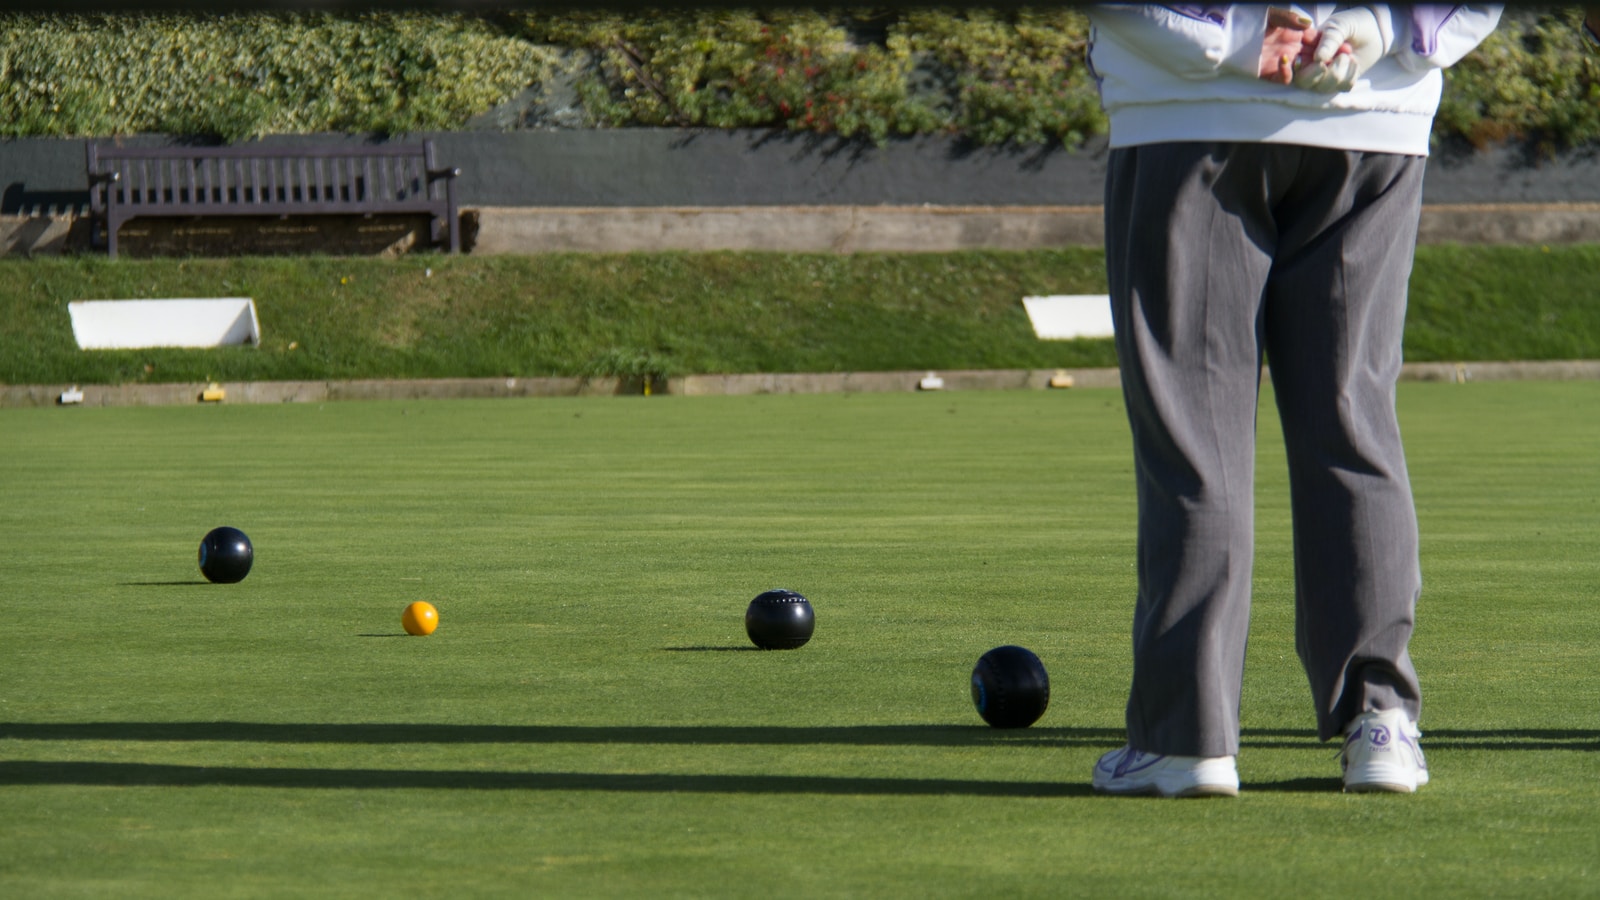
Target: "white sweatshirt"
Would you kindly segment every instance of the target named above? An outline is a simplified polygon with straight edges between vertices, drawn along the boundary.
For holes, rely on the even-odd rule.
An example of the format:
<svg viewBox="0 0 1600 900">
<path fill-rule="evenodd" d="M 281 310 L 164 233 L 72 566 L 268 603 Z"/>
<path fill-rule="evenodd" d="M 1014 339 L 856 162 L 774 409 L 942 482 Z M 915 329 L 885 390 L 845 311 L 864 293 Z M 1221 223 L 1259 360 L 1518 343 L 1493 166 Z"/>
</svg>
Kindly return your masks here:
<svg viewBox="0 0 1600 900">
<path fill-rule="evenodd" d="M 1498 23 L 1502 6 L 1369 5 L 1391 45 L 1388 54 L 1360 76 L 1351 91 L 1329 95 L 1258 79 L 1267 5 L 1212 5 L 1099 4 L 1086 7 L 1091 23 L 1090 61 L 1109 120 L 1112 147 L 1179 141 L 1241 141 L 1297 144 L 1338 149 L 1425 156 L 1442 86 L 1442 69 L 1457 62 L 1487 37 Z M 1283 5 L 1309 16 L 1318 28 L 1342 6 L 1333 4 Z"/>
</svg>

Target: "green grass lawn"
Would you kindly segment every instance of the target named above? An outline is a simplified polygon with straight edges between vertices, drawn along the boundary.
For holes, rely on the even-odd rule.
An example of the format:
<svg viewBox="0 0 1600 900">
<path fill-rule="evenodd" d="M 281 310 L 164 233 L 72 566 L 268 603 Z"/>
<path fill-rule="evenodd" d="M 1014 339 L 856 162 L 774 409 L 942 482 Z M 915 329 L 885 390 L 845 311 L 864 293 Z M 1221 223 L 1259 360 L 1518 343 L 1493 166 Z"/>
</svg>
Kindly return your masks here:
<svg viewBox="0 0 1600 900">
<path fill-rule="evenodd" d="M 1413 650 L 1428 695 L 1422 721 L 1434 782 L 1413 797 L 1340 794 L 1334 746 L 1319 744 L 1292 641 L 1287 492 L 1270 401 L 1262 405 L 1257 584 L 1237 800 L 1176 801 L 1092 796 L 1087 775 L 1095 756 L 1120 743 L 1134 574 L 1132 478 L 1120 395 L 1113 391 L 621 398 L 0 411 L 0 897 L 936 896 L 1571 896 L 1600 894 L 1600 616 L 1600 383 L 1402 384 L 1400 396 L 1422 526 L 1426 586 Z M 983 651 L 1005 642 L 1032 647 L 1051 670 L 1053 703 L 1036 727 L 1008 733 L 984 727 L 968 699 L 968 673 Z M 742 631 L 744 604 L 773 586 L 805 592 L 817 609 L 817 636 L 799 651 L 755 652 Z M 255 542 L 256 569 L 239 585 L 205 584 L 194 563 L 200 536 L 221 523 L 243 528 Z M 436 604 L 442 624 L 431 637 L 404 637 L 398 616 L 416 598 Z"/>
</svg>

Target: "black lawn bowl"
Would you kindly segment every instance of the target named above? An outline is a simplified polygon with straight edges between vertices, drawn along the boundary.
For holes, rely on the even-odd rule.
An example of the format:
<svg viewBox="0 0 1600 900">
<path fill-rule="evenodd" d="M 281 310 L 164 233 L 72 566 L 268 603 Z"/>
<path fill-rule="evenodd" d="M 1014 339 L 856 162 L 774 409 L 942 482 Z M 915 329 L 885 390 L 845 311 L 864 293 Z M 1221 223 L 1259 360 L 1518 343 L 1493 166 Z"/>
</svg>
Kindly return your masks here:
<svg viewBox="0 0 1600 900">
<path fill-rule="evenodd" d="M 218 527 L 207 533 L 199 547 L 199 567 L 203 575 L 211 582 L 229 584 L 243 580 L 250 571 L 253 561 L 253 545 L 243 532 L 231 527 Z"/>
<path fill-rule="evenodd" d="M 994 648 L 981 656 L 972 673 L 971 688 L 973 702 L 980 716 L 994 728 L 1025 728 L 1039 720 L 1047 709 L 1050 695 L 1048 675 L 1042 663 L 1034 653 L 1020 646 L 1007 645 Z"/>
<path fill-rule="evenodd" d="M 815 623 L 813 607 L 804 596 L 789 590 L 769 590 L 755 597 L 748 606 L 745 616 L 747 634 L 755 645 L 763 649 L 794 649 L 805 645 L 813 635 Z"/>
</svg>

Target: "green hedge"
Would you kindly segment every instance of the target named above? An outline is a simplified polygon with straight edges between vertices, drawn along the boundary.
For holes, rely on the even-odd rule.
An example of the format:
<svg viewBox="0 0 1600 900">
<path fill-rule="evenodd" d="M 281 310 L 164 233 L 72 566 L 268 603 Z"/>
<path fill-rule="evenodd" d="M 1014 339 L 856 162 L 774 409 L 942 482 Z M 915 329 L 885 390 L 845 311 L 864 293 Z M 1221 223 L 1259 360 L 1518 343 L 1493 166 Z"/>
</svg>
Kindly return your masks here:
<svg viewBox="0 0 1600 900">
<path fill-rule="evenodd" d="M 1600 54 L 1582 42 L 1577 28 L 1582 15 L 1578 9 L 1508 9 L 1501 25 L 1477 50 L 1446 73 L 1448 80 L 1435 125 L 1435 135 L 1458 136 L 1479 147 L 1507 140 L 1528 141 L 1548 150 L 1600 143 Z"/>
<path fill-rule="evenodd" d="M 559 85 L 576 95 L 583 124 L 602 127 L 669 126 L 778 128 L 883 142 L 894 135 L 957 133 L 979 143 L 1076 144 L 1106 128 L 1083 58 L 1087 21 L 1073 6 L 1032 9 L 779 11 L 692 10 L 658 14 L 508 12 L 496 14 L 280 14 L 76 16 L 0 15 L 0 134 L 15 136 L 97 136 L 162 133 L 238 140 L 270 133 L 449 131 L 509 102 L 550 95 Z M 1557 149 L 1600 142 L 1600 58 L 1587 52 L 1576 34 L 1576 9 L 1517 9 L 1476 53 L 1451 70 L 1435 138 L 1485 144 L 1514 138 Z"/>
<path fill-rule="evenodd" d="M 1092 82 L 1083 61 L 1087 24 L 1080 11 L 1068 9 L 947 12 L 915 11 L 898 14 L 791 12 L 749 16 L 705 11 L 651 21 L 603 15 L 526 20 L 525 32 L 531 40 L 586 50 L 595 63 L 579 87 L 587 110 L 600 125 L 771 127 L 880 140 L 892 135 L 959 132 L 981 143 L 1078 142 L 1105 129 Z"/>
<path fill-rule="evenodd" d="M 105 136 L 133 133 L 215 136 L 233 140 L 273 133 L 342 132 L 398 132 L 451 129 L 547 75 L 555 53 L 521 39 L 484 20 L 470 17 L 384 14 L 342 17 L 329 15 L 128 16 L 6 16 L 0 19 L 0 133 L 16 136 Z"/>
</svg>

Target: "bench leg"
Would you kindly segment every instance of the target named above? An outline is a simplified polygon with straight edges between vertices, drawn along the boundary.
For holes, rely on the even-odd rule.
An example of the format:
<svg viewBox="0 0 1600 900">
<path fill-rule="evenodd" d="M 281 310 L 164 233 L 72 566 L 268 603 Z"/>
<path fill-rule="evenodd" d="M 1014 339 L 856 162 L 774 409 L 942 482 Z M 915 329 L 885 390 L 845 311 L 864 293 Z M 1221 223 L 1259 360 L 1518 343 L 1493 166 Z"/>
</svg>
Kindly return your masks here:
<svg viewBox="0 0 1600 900">
<path fill-rule="evenodd" d="M 448 214 L 448 230 L 450 243 L 449 252 L 457 255 L 460 251 L 460 211 L 456 202 L 455 189 L 455 180 L 453 176 L 446 180 L 446 194 Z"/>
</svg>

